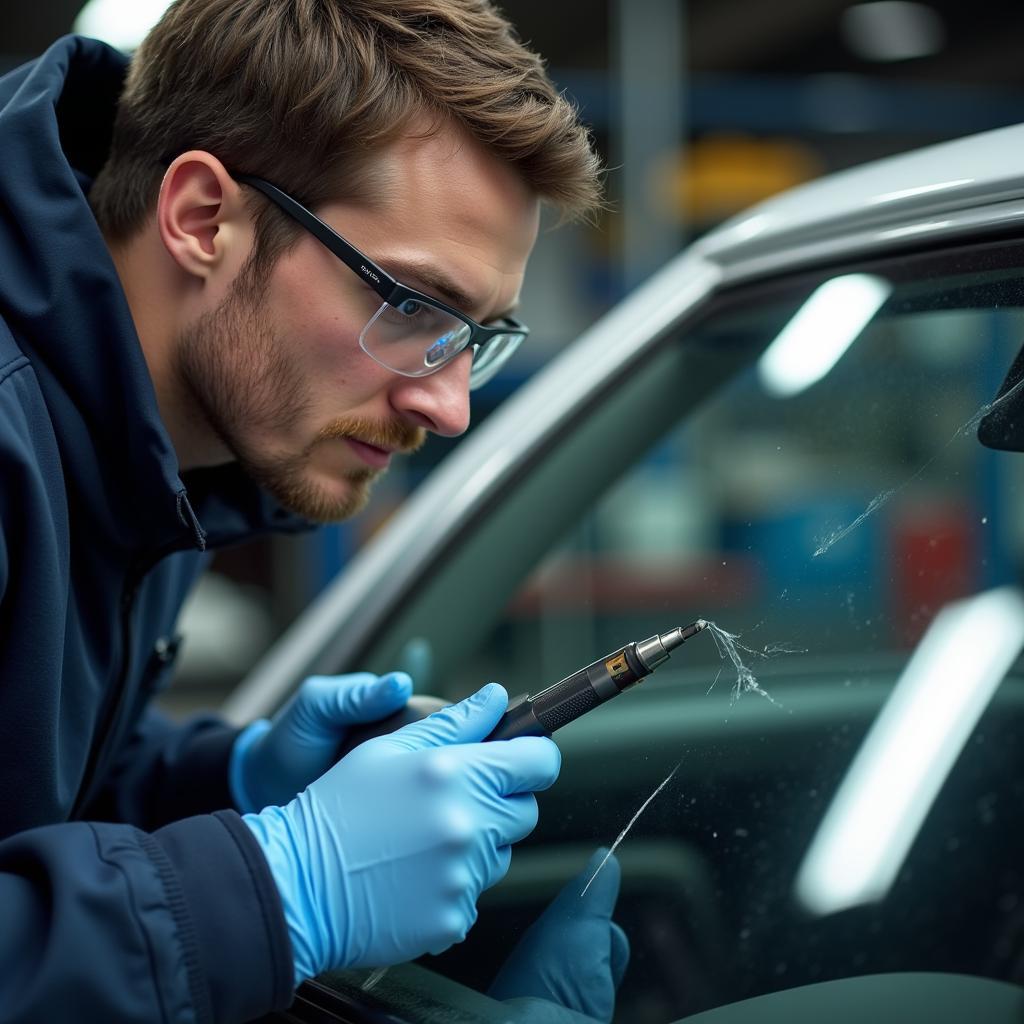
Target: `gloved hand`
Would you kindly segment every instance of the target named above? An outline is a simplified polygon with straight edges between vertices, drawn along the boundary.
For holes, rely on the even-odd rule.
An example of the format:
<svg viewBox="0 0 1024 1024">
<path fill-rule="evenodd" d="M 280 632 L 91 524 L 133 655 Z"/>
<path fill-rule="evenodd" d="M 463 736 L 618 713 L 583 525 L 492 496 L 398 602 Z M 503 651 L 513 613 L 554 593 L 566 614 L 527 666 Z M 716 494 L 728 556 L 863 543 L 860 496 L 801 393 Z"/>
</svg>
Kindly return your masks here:
<svg viewBox="0 0 1024 1024">
<path fill-rule="evenodd" d="M 504 877 L 511 859 L 510 845 L 533 831 L 539 814 L 533 792 L 551 786 L 560 771 L 560 751 L 550 739 L 532 736 L 482 744 L 508 706 L 504 688 L 490 683 L 473 696 L 392 733 L 370 739 L 353 750 L 284 807 L 269 806 L 243 818 L 265 854 L 282 899 L 295 961 L 295 983 L 334 967 L 391 965 L 428 953 L 438 953 L 463 939 L 475 920 L 478 894 Z"/>
<path fill-rule="evenodd" d="M 412 681 L 406 673 L 394 672 L 381 677 L 368 673 L 308 678 L 271 721 L 263 719 L 253 723 L 240 733 L 232 749 L 229 770 L 230 789 L 237 808 L 243 813 L 258 811 L 266 806 L 285 804 L 332 765 L 349 726 L 380 720 L 402 708 L 412 693 Z"/>
<path fill-rule="evenodd" d="M 581 873 L 568 882 L 516 945 L 489 989 L 488 995 L 499 1000 L 515 1000 L 517 1008 L 528 1010 L 523 1020 L 561 1019 L 536 1001 L 544 1000 L 602 1022 L 610 1022 L 614 1011 L 615 995 L 629 960 L 629 942 L 623 930 L 611 920 L 620 885 L 620 867 L 615 857 L 610 857 L 582 898 L 580 894 L 608 851 L 598 848 Z"/>
</svg>

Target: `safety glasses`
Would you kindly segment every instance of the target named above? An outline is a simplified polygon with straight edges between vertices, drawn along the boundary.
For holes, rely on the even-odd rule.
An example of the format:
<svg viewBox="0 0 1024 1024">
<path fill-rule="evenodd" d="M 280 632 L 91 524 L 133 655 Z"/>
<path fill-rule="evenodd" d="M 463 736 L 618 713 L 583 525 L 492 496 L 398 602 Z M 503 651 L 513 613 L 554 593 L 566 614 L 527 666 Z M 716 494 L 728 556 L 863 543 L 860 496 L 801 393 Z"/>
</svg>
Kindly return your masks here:
<svg viewBox="0 0 1024 1024">
<path fill-rule="evenodd" d="M 234 179 L 258 190 L 307 230 L 383 300 L 360 333 L 359 344 L 363 351 L 381 365 L 398 374 L 411 377 L 421 377 L 438 371 L 470 347 L 473 353 L 469 389 L 476 389 L 491 380 L 529 334 L 529 327 L 509 317 L 486 325 L 479 324 L 458 310 L 437 299 L 402 284 L 292 197 L 266 180 L 251 175 L 233 174 Z"/>
</svg>

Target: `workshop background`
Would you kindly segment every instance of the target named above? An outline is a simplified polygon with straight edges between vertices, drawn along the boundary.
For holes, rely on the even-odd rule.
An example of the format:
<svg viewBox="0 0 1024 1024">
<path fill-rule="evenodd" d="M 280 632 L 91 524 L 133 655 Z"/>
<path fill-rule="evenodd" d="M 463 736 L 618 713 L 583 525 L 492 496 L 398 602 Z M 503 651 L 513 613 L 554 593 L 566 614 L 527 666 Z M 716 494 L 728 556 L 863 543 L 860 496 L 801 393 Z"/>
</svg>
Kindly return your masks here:
<svg viewBox="0 0 1024 1024">
<path fill-rule="evenodd" d="M 578 104 L 608 166 L 607 189 L 611 207 L 595 224 L 544 230 L 532 260 L 522 298 L 522 318 L 533 328 L 529 342 L 496 380 L 474 397 L 474 425 L 590 323 L 688 242 L 752 203 L 811 178 L 876 158 L 1024 119 L 1024 6 L 995 0 L 851 3 L 841 0 L 562 0 L 554 7 L 543 0 L 510 0 L 501 5 L 527 41 L 545 56 L 552 77 Z M 219 704 L 276 637 L 329 581 L 456 441 L 433 438 L 418 455 L 395 466 L 378 485 L 369 509 L 355 520 L 305 537 L 267 540 L 219 554 L 184 615 L 185 646 L 181 669 L 164 702 L 174 713 Z M 156 0 L 54 0 L 34 5 L 0 2 L 0 73 L 34 56 L 65 32 L 80 31 L 129 50 L 167 5 Z M 637 522 L 657 520 L 658 487 L 623 502 L 621 515 Z"/>
</svg>

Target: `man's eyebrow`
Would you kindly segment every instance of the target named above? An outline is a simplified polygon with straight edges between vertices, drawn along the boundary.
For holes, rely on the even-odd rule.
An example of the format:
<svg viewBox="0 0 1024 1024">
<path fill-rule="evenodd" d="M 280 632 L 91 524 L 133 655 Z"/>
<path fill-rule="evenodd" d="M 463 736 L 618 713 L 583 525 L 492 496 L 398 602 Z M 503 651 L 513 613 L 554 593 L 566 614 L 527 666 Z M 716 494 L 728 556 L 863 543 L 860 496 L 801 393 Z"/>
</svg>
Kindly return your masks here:
<svg viewBox="0 0 1024 1024">
<path fill-rule="evenodd" d="M 434 266 L 423 263 L 398 259 L 382 259 L 378 262 L 393 277 L 400 282 L 432 294 L 456 309 L 468 315 L 479 308 L 479 302 L 470 296 L 442 271 Z M 486 317 L 487 321 L 499 319 L 512 313 L 514 306 L 495 315 Z"/>
</svg>

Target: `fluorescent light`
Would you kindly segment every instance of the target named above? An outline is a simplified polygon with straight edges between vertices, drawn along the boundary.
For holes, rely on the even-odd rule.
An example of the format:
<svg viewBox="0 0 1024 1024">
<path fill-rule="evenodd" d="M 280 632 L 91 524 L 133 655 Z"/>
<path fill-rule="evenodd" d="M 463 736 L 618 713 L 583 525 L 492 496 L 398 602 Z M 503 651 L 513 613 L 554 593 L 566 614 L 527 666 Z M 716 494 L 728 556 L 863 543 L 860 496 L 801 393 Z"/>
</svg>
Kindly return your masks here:
<svg viewBox="0 0 1024 1024">
<path fill-rule="evenodd" d="M 136 49 L 150 29 L 157 23 L 170 4 L 171 0 L 89 0 L 80 11 L 73 24 L 73 31 L 79 34 L 99 39 L 120 50 L 130 52 Z"/>
<path fill-rule="evenodd" d="M 941 51 L 945 42 L 945 27 L 939 13 L 928 5 L 901 0 L 883 0 L 879 2 L 857 4 L 846 9 L 842 15 L 841 30 L 847 44 L 854 53 L 866 60 L 882 62 L 892 62 L 929 56 Z"/>
<path fill-rule="evenodd" d="M 758 374 L 766 389 L 775 396 L 786 397 L 801 392 L 826 375 L 860 334 L 891 293 L 893 287 L 885 280 L 874 275 L 852 274 L 831 279 L 814 292 L 763 354 L 758 363 Z"/>
<path fill-rule="evenodd" d="M 986 706 L 1024 645 L 1024 598 L 1015 587 L 1003 587 L 948 606 L 937 616 L 909 662 L 848 771 L 815 836 L 798 873 L 795 892 L 803 905 L 816 914 L 826 914 L 885 897 L 933 802 Z"/>
</svg>

